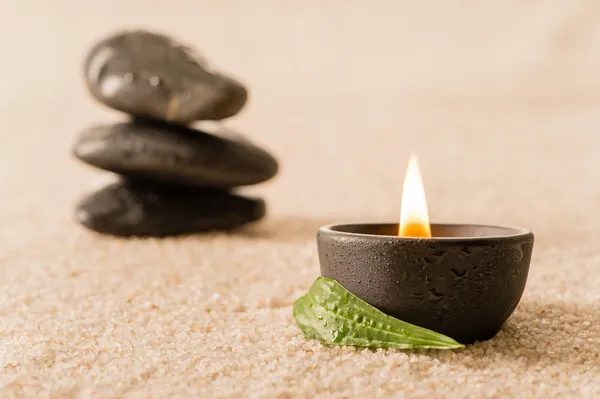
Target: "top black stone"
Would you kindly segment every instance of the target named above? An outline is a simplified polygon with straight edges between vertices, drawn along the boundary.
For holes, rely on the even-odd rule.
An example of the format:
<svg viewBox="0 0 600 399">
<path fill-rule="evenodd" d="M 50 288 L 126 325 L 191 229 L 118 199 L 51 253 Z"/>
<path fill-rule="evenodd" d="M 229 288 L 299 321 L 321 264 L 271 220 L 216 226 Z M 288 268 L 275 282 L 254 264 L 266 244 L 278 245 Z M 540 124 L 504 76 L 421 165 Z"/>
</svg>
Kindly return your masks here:
<svg viewBox="0 0 600 399">
<path fill-rule="evenodd" d="M 105 105 L 132 115 L 185 124 L 198 120 L 219 120 L 230 117 L 238 113 L 246 103 L 248 95 L 247 91 L 241 83 L 213 69 L 189 48 L 164 35 L 139 30 L 119 32 L 103 39 L 92 47 L 85 59 L 85 81 L 92 96 Z"/>
</svg>

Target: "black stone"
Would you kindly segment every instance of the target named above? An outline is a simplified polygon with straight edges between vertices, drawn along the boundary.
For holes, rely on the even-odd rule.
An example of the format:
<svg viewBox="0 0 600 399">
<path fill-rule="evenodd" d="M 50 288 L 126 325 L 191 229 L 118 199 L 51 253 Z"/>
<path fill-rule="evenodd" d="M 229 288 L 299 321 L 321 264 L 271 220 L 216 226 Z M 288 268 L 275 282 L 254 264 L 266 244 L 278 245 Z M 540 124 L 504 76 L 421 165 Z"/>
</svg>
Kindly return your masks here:
<svg viewBox="0 0 600 399">
<path fill-rule="evenodd" d="M 260 199 L 253 199 L 231 194 L 223 190 L 176 187 L 172 186 L 154 186 L 134 181 L 122 181 L 108 186 L 88 196 L 78 204 L 76 212 L 77 221 L 91 230 L 104 234 L 118 236 L 161 237 L 221 230 L 230 230 L 258 220 L 264 217 L 266 210 L 264 201 Z"/>
<path fill-rule="evenodd" d="M 519 303 L 526 284 L 534 240 L 533 234 L 525 229 L 493 226 L 431 224 L 433 238 L 426 239 L 397 237 L 398 224 L 329 225 L 320 229 L 317 238 L 319 259 L 322 275 L 336 280 L 352 293 L 383 312 L 404 321 L 447 335 L 464 344 L 488 340 L 498 332 Z"/>
<path fill-rule="evenodd" d="M 95 126 L 84 131 L 75 143 L 73 150 L 74 155 L 82 161 L 98 168 L 131 177 L 175 184 L 221 187 L 228 187 L 258 184 L 275 176 L 278 170 L 277 161 L 267 152 L 255 146 L 245 139 L 228 134 L 211 134 L 179 125 L 174 125 L 146 120 L 138 120 L 127 123 L 120 123 Z"/>
<path fill-rule="evenodd" d="M 248 95 L 246 88 L 238 81 L 213 69 L 189 48 L 164 35 L 139 30 L 118 32 L 101 40 L 92 47 L 85 59 L 84 67 L 87 86 L 93 97 L 107 106 L 134 115 L 185 124 L 197 120 L 220 120 L 237 114 L 246 104 Z"/>
</svg>

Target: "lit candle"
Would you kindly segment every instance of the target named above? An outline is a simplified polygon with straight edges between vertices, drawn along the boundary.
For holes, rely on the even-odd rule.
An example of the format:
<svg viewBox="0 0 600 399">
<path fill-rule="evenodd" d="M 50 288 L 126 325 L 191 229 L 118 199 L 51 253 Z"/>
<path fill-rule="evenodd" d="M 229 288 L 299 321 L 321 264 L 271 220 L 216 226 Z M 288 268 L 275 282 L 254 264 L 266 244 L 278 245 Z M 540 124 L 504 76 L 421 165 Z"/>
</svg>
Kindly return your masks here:
<svg viewBox="0 0 600 399">
<path fill-rule="evenodd" d="M 411 156 L 404 183 L 399 223 L 384 223 L 338 224 L 321 227 L 317 238 L 321 275 L 335 280 L 356 296 L 385 313 L 399 319 L 446 335 L 464 344 L 489 339 L 497 333 L 516 307 L 525 288 L 534 240 L 533 234 L 524 228 L 468 224 L 438 224 L 429 222 L 427 203 L 416 157 Z"/>
</svg>

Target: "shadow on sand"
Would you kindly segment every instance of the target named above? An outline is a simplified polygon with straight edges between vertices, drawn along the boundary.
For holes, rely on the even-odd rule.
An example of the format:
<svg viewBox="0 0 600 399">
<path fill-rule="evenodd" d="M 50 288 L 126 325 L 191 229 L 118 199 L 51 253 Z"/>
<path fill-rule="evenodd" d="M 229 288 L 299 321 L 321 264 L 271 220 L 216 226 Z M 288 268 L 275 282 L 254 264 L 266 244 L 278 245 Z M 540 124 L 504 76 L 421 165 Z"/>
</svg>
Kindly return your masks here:
<svg viewBox="0 0 600 399">
<path fill-rule="evenodd" d="M 524 300 L 497 335 L 489 341 L 476 343 L 454 352 L 458 355 L 470 355 L 474 361 L 469 367 L 476 369 L 488 367 L 490 362 L 500 359 L 523 363 L 530 367 L 552 364 L 565 364 L 572 368 L 579 367 L 589 371 L 595 370 L 600 375 L 600 319 L 600 303 L 581 305 L 569 303 L 544 303 L 538 300 Z M 452 361 L 450 356 L 439 351 L 425 351 L 422 353 L 442 361 Z"/>
</svg>

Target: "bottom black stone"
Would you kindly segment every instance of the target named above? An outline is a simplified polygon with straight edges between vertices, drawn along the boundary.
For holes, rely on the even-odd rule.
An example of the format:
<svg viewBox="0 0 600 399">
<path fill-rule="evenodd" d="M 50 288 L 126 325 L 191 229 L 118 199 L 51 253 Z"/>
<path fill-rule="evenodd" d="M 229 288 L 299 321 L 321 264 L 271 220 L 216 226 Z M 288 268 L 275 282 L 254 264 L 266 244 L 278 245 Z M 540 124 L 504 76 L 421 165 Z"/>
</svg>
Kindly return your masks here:
<svg viewBox="0 0 600 399">
<path fill-rule="evenodd" d="M 161 237 L 220 230 L 230 230 L 260 219 L 265 216 L 266 208 L 263 199 L 253 199 L 232 194 L 224 190 L 150 185 L 138 182 L 122 181 L 108 186 L 84 198 L 77 206 L 76 220 L 84 226 L 99 233 L 118 236 Z"/>
</svg>

